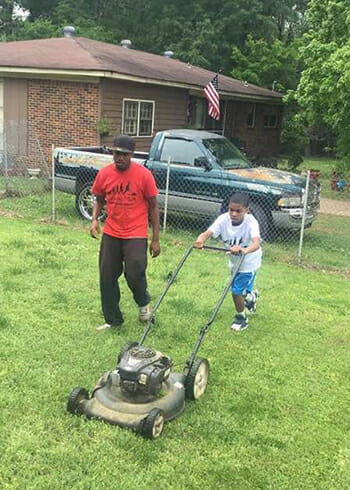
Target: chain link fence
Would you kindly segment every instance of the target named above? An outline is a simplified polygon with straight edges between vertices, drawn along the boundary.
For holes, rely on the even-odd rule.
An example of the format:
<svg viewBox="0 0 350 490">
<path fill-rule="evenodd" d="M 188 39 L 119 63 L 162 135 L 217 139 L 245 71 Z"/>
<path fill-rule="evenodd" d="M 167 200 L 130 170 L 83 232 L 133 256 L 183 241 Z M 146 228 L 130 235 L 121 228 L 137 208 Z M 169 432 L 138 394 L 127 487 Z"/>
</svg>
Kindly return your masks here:
<svg viewBox="0 0 350 490">
<path fill-rule="evenodd" d="M 27 121 L 9 121 L 4 124 L 2 132 L 0 132 L 0 207 L 1 205 L 1 200 L 12 199 L 19 199 L 29 195 L 33 196 L 51 192 L 51 188 L 49 168 L 48 164 L 38 139 L 35 133 Z"/>
<path fill-rule="evenodd" d="M 250 211 L 257 219 L 260 225 L 264 250 L 275 259 L 290 260 L 302 259 L 319 267 L 332 266 L 350 272 L 350 191 L 346 186 L 340 191 L 334 190 L 335 199 L 323 198 L 323 191 L 314 172 L 306 172 L 302 175 L 293 175 L 270 168 L 229 168 L 221 171 L 215 168 L 209 168 L 206 161 L 187 151 L 181 158 L 174 159 L 170 154 L 161 161 L 147 160 L 147 153 L 136 153 L 135 158 L 139 163 L 147 166 L 154 176 L 159 190 L 159 203 L 161 211 L 161 227 L 164 233 L 178 235 L 183 242 L 194 240 L 198 234 L 211 224 L 218 215 L 227 210 L 229 196 L 235 192 L 247 192 L 251 197 Z M 0 209 L 13 209 L 21 211 L 26 206 L 32 210 L 32 216 L 69 223 L 82 218 L 87 222 L 91 218 L 94 199 L 91 193 L 91 187 L 98 170 L 113 161 L 112 151 L 105 147 L 53 148 L 53 154 L 46 159 L 37 137 L 27 122 L 13 122 L 5 123 L 3 132 L 0 136 Z M 105 219 L 105 211 L 100 219 Z M 54 161 L 54 174 L 52 167 Z"/>
<path fill-rule="evenodd" d="M 304 175 L 296 175 L 270 168 L 236 168 L 220 171 L 214 168 L 206 168 L 206 161 L 201 161 L 188 154 L 186 156 L 187 161 L 175 161 L 169 156 L 166 161 L 149 161 L 146 154 L 135 154 L 137 161 L 147 166 L 155 178 L 159 191 L 159 202 L 161 213 L 161 226 L 164 232 L 179 234 L 183 240 L 192 240 L 202 231 L 213 222 L 218 215 L 227 210 L 229 196 L 235 192 L 244 192 L 249 194 L 251 199 L 250 212 L 258 219 L 265 249 L 275 256 L 290 260 L 304 258 L 306 251 L 320 264 L 325 260 L 319 253 L 323 249 L 330 257 L 333 252 L 338 253 L 345 257 L 348 252 L 338 244 L 334 230 L 338 228 L 338 235 L 343 232 L 342 245 L 350 238 L 350 214 L 340 217 L 336 215 L 334 209 L 337 201 L 331 199 L 326 211 L 320 214 L 320 202 L 322 208 L 322 190 L 315 174 L 306 171 Z M 106 148 L 55 148 L 55 188 L 74 195 L 76 213 L 87 220 L 91 218 L 94 199 L 91 193 L 91 187 L 99 168 L 114 161 L 111 152 Z M 75 206 L 71 199 L 69 207 Z M 101 218 L 105 219 L 105 210 Z"/>
</svg>

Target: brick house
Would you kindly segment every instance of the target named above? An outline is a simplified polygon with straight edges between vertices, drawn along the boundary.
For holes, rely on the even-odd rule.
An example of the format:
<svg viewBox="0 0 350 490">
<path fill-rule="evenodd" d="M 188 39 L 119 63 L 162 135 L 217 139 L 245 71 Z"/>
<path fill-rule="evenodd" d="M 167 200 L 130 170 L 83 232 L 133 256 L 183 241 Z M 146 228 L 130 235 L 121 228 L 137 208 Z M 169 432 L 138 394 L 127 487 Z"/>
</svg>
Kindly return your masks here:
<svg viewBox="0 0 350 490">
<path fill-rule="evenodd" d="M 278 93 L 219 74 L 219 91 L 222 118 L 217 122 L 207 116 L 207 103 L 202 89 L 214 76 L 213 72 L 179 61 L 170 57 L 157 55 L 83 38 L 67 36 L 60 38 L 0 43 L 0 135 L 8 122 L 26 121 L 40 142 L 45 154 L 49 158 L 52 143 L 56 146 L 91 146 L 111 143 L 114 135 L 122 132 L 135 136 L 138 151 L 148 151 L 153 135 L 160 130 L 189 127 L 220 132 L 232 140 L 244 142 L 248 155 L 270 156 L 278 154 L 282 114 L 282 95 Z M 20 150 L 29 153 L 31 143 L 29 134 L 11 143 Z M 0 150 L 3 143 L 0 136 Z"/>
</svg>

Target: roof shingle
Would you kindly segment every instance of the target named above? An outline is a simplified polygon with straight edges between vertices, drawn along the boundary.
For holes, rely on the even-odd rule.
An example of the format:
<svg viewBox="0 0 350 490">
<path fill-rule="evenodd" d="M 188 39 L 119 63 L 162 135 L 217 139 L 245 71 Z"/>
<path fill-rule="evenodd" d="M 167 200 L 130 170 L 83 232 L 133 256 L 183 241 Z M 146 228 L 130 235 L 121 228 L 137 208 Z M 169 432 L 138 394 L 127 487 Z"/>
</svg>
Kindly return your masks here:
<svg viewBox="0 0 350 490">
<path fill-rule="evenodd" d="M 83 38 L 70 38 L 64 37 L 46 39 L 0 43 L 0 74 L 3 68 L 21 68 L 47 70 L 56 70 L 98 72 L 109 72 L 139 78 L 143 80 L 155 80 L 172 84 L 183 84 L 202 89 L 214 77 L 214 72 L 182 62 L 178 60 L 154 54 L 132 49 L 126 49 L 120 46 Z M 228 77 L 223 75 L 219 75 L 219 92 L 249 96 L 280 99 L 282 94 Z"/>
</svg>

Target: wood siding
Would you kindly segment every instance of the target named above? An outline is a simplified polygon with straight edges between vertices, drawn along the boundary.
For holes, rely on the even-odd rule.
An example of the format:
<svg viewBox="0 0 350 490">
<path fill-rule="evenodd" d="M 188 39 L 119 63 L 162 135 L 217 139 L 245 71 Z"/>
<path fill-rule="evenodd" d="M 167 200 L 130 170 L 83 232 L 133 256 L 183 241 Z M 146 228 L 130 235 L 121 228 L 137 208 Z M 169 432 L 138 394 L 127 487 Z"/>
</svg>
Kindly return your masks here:
<svg viewBox="0 0 350 490">
<path fill-rule="evenodd" d="M 25 155 L 27 151 L 27 80 L 10 78 L 6 78 L 4 81 L 4 122 L 7 150 L 12 153 Z"/>
<path fill-rule="evenodd" d="M 283 113 L 282 106 L 264 103 L 256 103 L 255 118 L 255 122 L 254 127 L 248 127 L 247 123 L 248 107 L 249 103 L 241 101 L 230 101 L 228 108 L 228 114 L 225 135 L 230 138 L 232 137 L 243 142 L 249 157 L 255 159 L 271 156 L 277 156 L 279 151 L 280 136 Z M 277 124 L 275 128 L 268 127 L 264 127 L 264 115 L 271 112 L 275 112 L 277 116 Z"/>
<path fill-rule="evenodd" d="M 111 145 L 114 137 L 122 132 L 123 102 L 123 98 L 155 101 L 154 128 L 152 137 L 135 137 L 137 151 L 148 151 L 154 135 L 157 131 L 180 128 L 186 127 L 187 121 L 188 91 L 183 89 L 179 89 L 170 87 L 154 86 L 131 82 L 110 80 L 105 79 L 101 83 L 101 112 L 100 117 L 107 118 L 111 125 L 111 130 L 109 135 L 102 138 L 101 143 L 107 145 Z"/>
</svg>

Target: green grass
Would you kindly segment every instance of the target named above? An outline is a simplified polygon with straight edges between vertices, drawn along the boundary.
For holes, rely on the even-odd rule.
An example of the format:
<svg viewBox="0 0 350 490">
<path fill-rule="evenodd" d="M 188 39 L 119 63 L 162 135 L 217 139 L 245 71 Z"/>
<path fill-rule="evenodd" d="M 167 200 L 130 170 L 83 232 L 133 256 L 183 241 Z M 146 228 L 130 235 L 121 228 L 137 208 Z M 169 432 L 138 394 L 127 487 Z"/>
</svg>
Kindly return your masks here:
<svg viewBox="0 0 350 490">
<path fill-rule="evenodd" d="M 321 197 L 340 200 L 350 200 L 350 189 L 348 190 L 339 192 L 331 189 L 331 184 L 332 174 L 336 167 L 336 161 L 334 158 L 318 157 L 307 157 L 303 162 L 298 169 L 298 171 L 312 169 L 316 169 L 320 171 L 319 181 L 321 185 Z M 345 176 L 346 180 L 350 183 L 350 173 Z"/>
<path fill-rule="evenodd" d="M 349 333 L 350 288 L 348 277 L 319 270 L 310 270 L 285 262 L 288 249 L 278 262 L 272 248 L 268 247 L 257 283 L 261 292 L 258 310 L 246 332 L 234 335 L 228 327 L 233 313 L 231 298 L 226 299 L 199 355 L 210 359 L 211 375 L 207 393 L 197 402 L 187 403 L 183 414 L 165 427 L 163 436 L 155 441 L 147 441 L 126 430 L 66 413 L 66 399 L 73 387 L 81 385 L 91 390 L 100 375 L 114 366 L 116 356 L 125 341 L 138 338 L 142 330 L 136 319 L 137 312 L 130 293 L 122 278 L 122 308 L 126 321 L 120 333 L 110 332 L 96 333 L 94 327 L 102 321 L 99 299 L 97 264 L 99 243 L 89 238 L 86 225 L 57 226 L 33 220 L 0 216 L 0 389 L 0 476 L 1 488 L 80 488 L 99 489 L 103 488 L 144 489 L 156 488 L 299 489 L 344 489 L 350 487 L 350 436 Z M 227 271 L 226 258 L 216 253 L 194 251 L 161 306 L 148 343 L 172 356 L 180 370 L 194 343 L 199 329 L 207 319 L 216 299 L 220 294 Z M 170 232 L 162 236 L 162 254 L 158 259 L 150 260 L 148 272 L 149 286 L 153 301 L 161 292 L 169 273 L 185 251 L 187 235 Z"/>
</svg>

